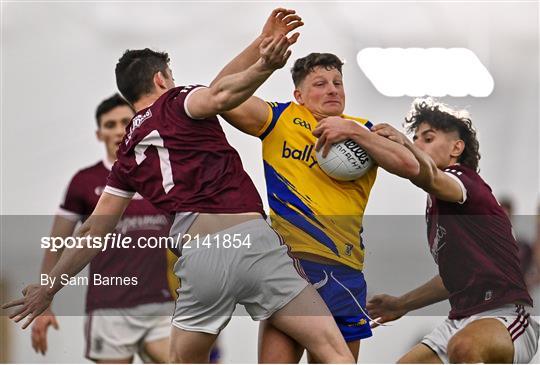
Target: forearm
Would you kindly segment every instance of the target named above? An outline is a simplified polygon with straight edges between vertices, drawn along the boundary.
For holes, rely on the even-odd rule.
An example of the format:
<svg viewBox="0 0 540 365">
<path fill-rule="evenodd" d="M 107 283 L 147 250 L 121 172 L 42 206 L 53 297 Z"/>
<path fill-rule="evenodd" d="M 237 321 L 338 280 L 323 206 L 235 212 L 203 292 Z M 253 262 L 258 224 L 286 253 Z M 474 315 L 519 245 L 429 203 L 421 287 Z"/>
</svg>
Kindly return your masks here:
<svg viewBox="0 0 540 365">
<path fill-rule="evenodd" d="M 211 88 L 211 100 L 214 102 L 212 114 L 218 114 L 232 109 L 238 106 L 247 100 L 262 84 L 272 74 L 273 70 L 265 68 L 261 59 L 244 71 L 223 77 L 214 84 Z"/>
<path fill-rule="evenodd" d="M 438 169 L 432 158 L 413 144 L 410 140 L 407 139 L 404 146 L 412 153 L 414 157 L 417 161 L 419 165 L 419 172 L 417 175 L 410 179 L 414 184 L 423 189 L 429 192 L 431 190 L 435 176 L 438 172 Z"/>
<path fill-rule="evenodd" d="M 76 237 L 84 237 L 88 239 L 81 240 L 82 245 L 71 248 L 65 248 L 57 263 L 49 272 L 49 282 L 53 284 L 47 291 L 53 295 L 63 287 L 61 278 L 66 276 L 71 277 L 77 274 L 105 247 L 100 244 L 94 244 L 93 239 L 99 238 L 103 239 L 108 233 L 113 231 L 118 219 L 111 221 L 107 219 L 92 215 L 80 228 L 77 232 Z"/>
<path fill-rule="evenodd" d="M 418 164 L 417 160 L 409 149 L 400 144 L 383 137 L 379 136 L 360 126 L 356 126 L 351 138 L 365 150 L 377 163 L 381 167 L 387 171 L 398 176 L 409 179 L 418 174 Z"/>
<path fill-rule="evenodd" d="M 408 312 L 417 309 L 422 308 L 449 298 L 449 293 L 445 287 L 440 276 L 438 275 L 423 285 L 403 295 L 399 298 L 402 308 Z"/>
<path fill-rule="evenodd" d="M 214 85 L 220 80 L 224 77 L 230 75 L 240 72 L 248 68 L 254 64 L 260 57 L 259 47 L 262 41 L 263 37 L 259 36 L 244 50 L 225 66 L 214 79 L 211 83 L 210 86 Z"/>
<path fill-rule="evenodd" d="M 50 249 L 45 249 L 44 257 L 43 257 L 41 269 L 41 273 L 44 274 L 49 274 L 58 261 L 62 254 L 63 250 L 64 249 L 59 249 L 58 251 L 54 252 Z"/>
</svg>

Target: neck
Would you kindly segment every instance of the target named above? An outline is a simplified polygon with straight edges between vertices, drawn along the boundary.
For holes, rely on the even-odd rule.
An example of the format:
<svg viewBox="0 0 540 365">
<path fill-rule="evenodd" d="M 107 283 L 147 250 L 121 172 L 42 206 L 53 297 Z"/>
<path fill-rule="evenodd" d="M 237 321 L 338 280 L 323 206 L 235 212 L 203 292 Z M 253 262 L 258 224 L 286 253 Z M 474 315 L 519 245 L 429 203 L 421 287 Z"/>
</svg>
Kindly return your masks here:
<svg viewBox="0 0 540 365">
<path fill-rule="evenodd" d="M 133 103 L 133 106 L 137 112 L 150 106 L 162 95 L 153 94 L 149 94 L 140 98 L 140 99 Z"/>
</svg>

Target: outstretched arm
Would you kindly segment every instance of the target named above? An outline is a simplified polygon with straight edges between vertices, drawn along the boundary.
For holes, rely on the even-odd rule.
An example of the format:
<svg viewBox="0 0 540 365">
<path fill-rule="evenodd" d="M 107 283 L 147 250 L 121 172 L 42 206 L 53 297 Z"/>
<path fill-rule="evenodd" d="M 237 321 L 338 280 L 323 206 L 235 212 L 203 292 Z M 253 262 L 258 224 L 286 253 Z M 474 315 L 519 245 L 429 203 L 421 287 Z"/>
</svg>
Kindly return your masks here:
<svg viewBox="0 0 540 365">
<path fill-rule="evenodd" d="M 459 183 L 454 179 L 439 169 L 431 157 L 426 153 L 417 147 L 402 133 L 398 131 L 393 127 L 384 123 L 373 126 L 372 131 L 379 135 L 388 139 L 394 141 L 408 149 L 412 153 L 419 164 L 419 172 L 414 176 L 409 178 L 411 182 L 428 193 L 432 194 L 442 200 L 452 202 L 463 202 L 464 198 L 464 194 Z"/>
<path fill-rule="evenodd" d="M 194 118 L 200 119 L 216 115 L 235 108 L 247 100 L 266 79 L 276 70 L 283 67 L 290 55 L 289 44 L 285 35 L 272 38 L 268 38 L 263 41 L 260 46 L 261 58 L 255 63 L 244 71 L 223 77 L 210 87 L 206 88 L 202 88 L 192 93 L 186 101 L 186 112 Z"/>
<path fill-rule="evenodd" d="M 393 174 L 406 178 L 410 178 L 416 176 L 419 171 L 418 163 L 411 152 L 402 145 L 371 132 L 365 127 L 354 121 L 341 118 L 342 117 L 329 117 L 320 121 L 313 133 L 318 139 L 316 146 L 317 151 L 323 148 L 323 156 L 326 156 L 333 143 L 341 142 L 347 139 L 351 139 L 363 148 L 376 162 L 381 167 Z"/>
<path fill-rule="evenodd" d="M 210 84 L 211 87 L 219 80 L 226 76 L 240 72 L 252 66 L 261 56 L 259 48 L 265 38 L 272 37 L 285 36 L 299 27 L 303 25 L 300 17 L 296 15 L 294 10 L 281 8 L 274 9 L 262 29 L 261 33 L 251 44 L 224 67 Z M 289 46 L 295 43 L 299 37 L 299 33 L 294 33 L 287 39 Z"/>
<path fill-rule="evenodd" d="M 90 247 L 83 245 L 82 247 L 66 248 L 61 257 L 49 274 L 49 281 L 55 283 L 49 287 L 37 284 L 32 284 L 23 289 L 23 293 L 24 297 L 10 302 L 3 305 L 2 308 L 18 307 L 15 312 L 10 315 L 10 319 L 18 322 L 27 317 L 29 317 L 23 326 L 24 330 L 35 318 L 48 308 L 54 296 L 63 286 L 61 279 L 62 275 L 74 276 L 84 268 L 102 249 L 101 247 Z M 103 237 L 108 233 L 113 231 L 124 211 L 130 202 L 130 199 L 118 197 L 107 193 L 103 193 L 93 213 L 81 227 L 77 233 L 77 237 Z"/>
<path fill-rule="evenodd" d="M 304 24 L 300 17 L 296 15 L 294 10 L 279 8 L 273 11 L 267 20 L 260 35 L 242 52 L 226 65 L 211 83 L 211 87 L 227 76 L 245 70 L 257 62 L 261 58 L 260 45 L 264 38 L 269 37 L 273 37 L 286 36 Z M 238 107 L 220 114 L 227 122 L 245 133 L 252 135 L 257 135 L 266 122 L 269 116 L 270 108 L 265 101 L 253 96 Z M 296 43 L 300 33 L 296 32 L 287 38 L 288 47 Z"/>
<path fill-rule="evenodd" d="M 59 325 L 55 315 L 50 306 L 43 313 L 43 314 L 37 317 L 32 327 L 31 340 L 33 349 L 45 356 L 48 348 L 47 339 L 48 326 L 52 326 L 56 329 L 59 329 Z M 60 237 L 65 238 L 73 235 L 77 222 L 73 220 L 67 219 L 61 215 L 57 215 L 54 220 L 50 235 L 52 237 Z M 54 251 L 50 249 L 45 249 L 41 271 L 42 274 L 49 274 L 52 269 L 58 261 L 61 255 L 63 250 Z"/>
<path fill-rule="evenodd" d="M 377 327 L 378 325 L 398 319 L 410 311 L 425 307 L 449 298 L 449 293 L 445 287 L 440 276 L 438 275 L 431 280 L 417 288 L 399 297 L 394 297 L 386 294 L 376 295 L 369 300 L 366 307 L 371 317 L 376 319 L 377 323 L 373 323 L 372 327 Z"/>
</svg>

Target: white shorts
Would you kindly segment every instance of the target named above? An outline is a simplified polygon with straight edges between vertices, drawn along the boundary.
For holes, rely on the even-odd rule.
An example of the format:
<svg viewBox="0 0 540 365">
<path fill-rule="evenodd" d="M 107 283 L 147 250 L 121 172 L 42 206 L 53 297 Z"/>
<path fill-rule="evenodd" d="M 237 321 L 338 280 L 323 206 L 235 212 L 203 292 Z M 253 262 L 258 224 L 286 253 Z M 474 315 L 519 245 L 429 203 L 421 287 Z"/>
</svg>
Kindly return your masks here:
<svg viewBox="0 0 540 365">
<path fill-rule="evenodd" d="M 510 304 L 491 310 L 458 320 L 451 320 L 447 318 L 444 322 L 423 338 L 421 342 L 431 348 L 439 357 L 443 363 L 449 363 L 447 348 L 448 343 L 453 336 L 467 325 L 476 320 L 486 318 L 493 318 L 498 320 L 505 325 L 511 336 L 514 346 L 514 363 L 529 363 L 533 358 L 537 350 L 540 331 L 540 324 L 529 315 L 531 308 L 524 307 L 519 305 Z"/>
<path fill-rule="evenodd" d="M 85 357 L 91 360 L 108 360 L 132 358 L 136 353 L 143 354 L 143 344 L 166 338 L 170 335 L 170 329 L 171 317 L 162 314 L 172 312 L 174 306 L 171 302 L 145 304 L 130 308 L 123 308 L 97 309 L 87 315 L 85 323 L 85 336 L 86 346 Z"/>
<path fill-rule="evenodd" d="M 202 237 L 198 244 L 194 239 L 183 246 L 181 256 L 175 265 L 174 270 L 180 281 L 175 311 L 172 324 L 180 329 L 214 334 L 218 334 L 229 322 L 237 304 L 242 304 L 253 320 L 264 320 L 291 301 L 309 284 L 295 269 L 296 262 L 288 254 L 288 247 L 282 243 L 281 238 L 263 219 L 254 219 L 205 237 L 210 237 L 209 247 L 202 245 Z M 231 247 L 227 248 L 223 244 L 227 234 L 234 235 L 244 242 L 249 239 L 250 247 L 238 244 L 238 248 Z"/>
</svg>

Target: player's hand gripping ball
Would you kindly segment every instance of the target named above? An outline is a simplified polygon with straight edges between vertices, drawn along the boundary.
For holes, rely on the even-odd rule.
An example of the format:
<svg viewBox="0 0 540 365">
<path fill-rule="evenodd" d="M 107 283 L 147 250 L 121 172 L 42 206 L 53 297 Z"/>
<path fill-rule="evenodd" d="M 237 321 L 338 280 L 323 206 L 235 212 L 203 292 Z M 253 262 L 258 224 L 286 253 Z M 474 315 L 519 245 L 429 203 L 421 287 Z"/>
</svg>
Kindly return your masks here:
<svg viewBox="0 0 540 365">
<path fill-rule="evenodd" d="M 322 149 L 316 152 L 316 156 L 320 167 L 327 175 L 334 179 L 342 181 L 350 181 L 355 180 L 363 176 L 373 165 L 373 160 L 364 149 L 352 140 L 349 139 L 339 143 L 333 144 L 329 152 L 326 157 L 322 157 Z"/>
</svg>

